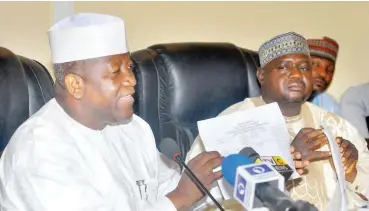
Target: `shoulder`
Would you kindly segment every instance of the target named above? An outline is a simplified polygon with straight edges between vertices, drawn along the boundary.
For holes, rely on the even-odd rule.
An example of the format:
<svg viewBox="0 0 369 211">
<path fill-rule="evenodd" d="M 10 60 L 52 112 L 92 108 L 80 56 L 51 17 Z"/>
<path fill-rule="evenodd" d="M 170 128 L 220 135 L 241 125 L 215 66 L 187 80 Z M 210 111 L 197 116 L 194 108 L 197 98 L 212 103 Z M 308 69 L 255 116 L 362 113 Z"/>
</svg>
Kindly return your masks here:
<svg viewBox="0 0 369 211">
<path fill-rule="evenodd" d="M 13 136 L 3 153 L 0 164 L 0 171 L 4 172 L 4 180 L 27 173 L 46 172 L 53 167 L 63 168 L 66 166 L 72 166 L 76 163 L 70 159 L 79 153 L 75 145 L 71 143 L 67 133 L 64 134 L 59 130 L 51 125 L 47 125 L 35 119 L 28 122 L 30 123 L 22 126 Z"/>
<path fill-rule="evenodd" d="M 32 148 L 31 145 L 38 140 L 42 140 L 43 139 L 48 140 L 48 138 L 57 137 L 62 137 L 63 133 L 62 132 L 63 130 L 61 126 L 66 127 L 60 119 L 58 114 L 55 111 L 55 102 L 52 100 L 45 104 L 42 108 L 23 123 L 17 129 L 11 138 L 7 147 L 8 148 L 19 148 L 24 150 L 29 148 L 28 147 Z"/>
<path fill-rule="evenodd" d="M 334 97 L 329 94 L 330 93 L 325 92 L 320 94 L 315 97 L 314 98 L 312 102 L 314 104 L 320 106 L 324 108 L 331 108 L 329 107 L 334 106 L 338 105 L 338 104 Z"/>
<path fill-rule="evenodd" d="M 367 98 L 369 94 L 369 83 L 364 83 L 366 84 L 361 84 L 356 86 L 350 87 L 343 93 L 341 100 L 342 101 L 348 100 L 353 101 L 362 100 L 362 98 Z"/>
<path fill-rule="evenodd" d="M 320 107 L 306 101 L 305 105 L 307 105 L 312 112 L 312 116 L 313 114 L 316 120 L 320 122 L 324 122 L 336 136 L 340 136 L 352 142 L 356 145 L 361 147 L 362 146 L 366 146 L 366 144 L 365 140 L 359 133 L 355 127 L 349 122 L 340 116 L 331 112 L 329 112 L 325 110 Z"/>
<path fill-rule="evenodd" d="M 256 97 L 254 98 L 246 98 L 242 101 L 234 104 L 230 106 L 221 112 L 218 116 L 220 116 L 230 114 L 238 111 L 250 109 L 256 107 L 254 103 L 255 100 L 259 100 L 260 98 L 261 97 Z"/>
<path fill-rule="evenodd" d="M 327 100 L 332 102 L 336 103 L 336 101 L 334 97 L 328 93 L 326 92 L 325 92 L 321 94 L 322 97 Z"/>
<path fill-rule="evenodd" d="M 326 116 L 328 116 L 338 122 L 339 121 L 343 120 L 340 116 L 317 105 L 313 103 L 307 102 L 305 102 L 304 105 L 307 106 L 312 113 L 312 114 L 315 118 L 316 119 L 321 119 L 321 117 Z"/>
<path fill-rule="evenodd" d="M 46 104 L 37 112 L 27 120 L 15 131 L 3 153 L 1 158 L 12 164 L 20 164 L 29 165 L 31 159 L 34 160 L 51 157 L 55 157 L 60 152 L 71 155 L 73 146 L 68 129 L 69 125 L 60 118 L 60 113 L 56 107 L 54 98 Z"/>
</svg>

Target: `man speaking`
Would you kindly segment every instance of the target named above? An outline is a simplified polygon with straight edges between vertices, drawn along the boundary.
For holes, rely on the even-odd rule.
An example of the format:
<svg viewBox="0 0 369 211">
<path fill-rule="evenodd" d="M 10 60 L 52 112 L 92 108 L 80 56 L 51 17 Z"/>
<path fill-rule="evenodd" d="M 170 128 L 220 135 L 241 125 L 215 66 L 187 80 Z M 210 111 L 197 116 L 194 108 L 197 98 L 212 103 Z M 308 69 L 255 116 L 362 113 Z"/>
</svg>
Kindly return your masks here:
<svg viewBox="0 0 369 211">
<path fill-rule="evenodd" d="M 98 14 L 82 13 L 67 18 L 55 24 L 49 31 L 49 37 L 56 78 L 55 91 L 57 95 L 17 129 L 5 150 L 0 162 L 0 210 L 5 211 L 25 210 L 33 211 L 166 211 L 185 210 L 204 196 L 186 174 L 180 175 L 175 163 L 166 159 L 157 151 L 152 130 L 146 122 L 133 114 L 133 98 L 136 82 L 133 72 L 134 68 L 127 45 L 124 21 L 114 16 Z M 221 176 L 221 172 L 213 172 L 213 169 L 221 164 L 222 159 L 218 152 L 207 152 L 199 155 L 190 162 L 189 166 L 206 187 Z"/>
</svg>

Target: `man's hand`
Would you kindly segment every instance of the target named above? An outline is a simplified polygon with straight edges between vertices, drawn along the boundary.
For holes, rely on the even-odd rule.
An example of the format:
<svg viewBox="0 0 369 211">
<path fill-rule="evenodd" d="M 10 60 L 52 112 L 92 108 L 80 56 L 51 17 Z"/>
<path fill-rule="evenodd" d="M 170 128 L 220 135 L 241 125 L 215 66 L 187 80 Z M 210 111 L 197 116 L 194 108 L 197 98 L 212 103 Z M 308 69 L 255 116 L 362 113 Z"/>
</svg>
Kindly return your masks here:
<svg viewBox="0 0 369 211">
<path fill-rule="evenodd" d="M 213 182 L 220 178 L 223 174 L 219 171 L 217 172 L 213 172 L 213 169 L 221 165 L 223 158 L 218 152 L 203 152 L 188 162 L 188 166 L 198 178 L 202 182 L 206 188 L 209 188 Z M 187 174 L 185 170 L 182 176 L 176 189 L 171 192 L 167 196 L 172 202 L 178 210 L 185 210 L 198 201 L 204 196 L 200 190 Z"/>
<path fill-rule="evenodd" d="M 290 148 L 290 152 L 293 158 L 295 167 L 298 173 L 301 175 L 304 173 L 304 169 L 309 165 L 309 161 L 307 160 L 301 160 L 301 153 L 295 151 L 294 147 L 292 145 Z"/>
<path fill-rule="evenodd" d="M 340 137 L 336 137 L 336 141 L 340 148 L 341 155 L 341 159 L 342 163 L 343 163 L 347 181 L 352 183 L 355 180 L 357 173 L 356 165 L 358 160 L 358 151 L 355 146 L 355 145 L 351 143 L 351 142 Z"/>
<path fill-rule="evenodd" d="M 315 151 L 315 150 L 328 143 L 325 135 L 321 129 L 306 128 L 302 128 L 299 132 L 294 139 L 291 144 L 294 147 L 295 151 L 300 153 L 301 155 L 301 159 L 304 160 L 310 161 L 321 160 L 329 158 L 331 156 L 331 152 L 327 151 Z"/>
</svg>

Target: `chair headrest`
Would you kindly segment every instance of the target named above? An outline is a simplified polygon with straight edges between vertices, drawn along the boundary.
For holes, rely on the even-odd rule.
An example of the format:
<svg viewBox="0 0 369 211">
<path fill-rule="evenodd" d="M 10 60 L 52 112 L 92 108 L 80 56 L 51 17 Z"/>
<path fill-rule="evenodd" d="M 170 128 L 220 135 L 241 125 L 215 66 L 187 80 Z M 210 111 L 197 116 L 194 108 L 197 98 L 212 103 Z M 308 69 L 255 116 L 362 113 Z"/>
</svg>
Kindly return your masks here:
<svg viewBox="0 0 369 211">
<path fill-rule="evenodd" d="M 253 86 L 248 81 L 249 76 L 246 63 L 255 63 L 251 65 L 254 70 L 258 65 L 255 60 L 245 59 L 243 52 L 233 44 L 225 43 L 175 43 L 173 44 L 157 45 L 149 47 L 157 52 L 162 59 L 163 65 L 167 68 L 160 68 L 161 74 L 160 80 L 164 81 L 162 89 L 166 93 L 162 93 L 167 97 L 162 106 L 169 105 L 172 120 L 185 124 L 191 124 L 195 121 L 212 117 L 216 115 L 231 104 L 238 102 L 249 95 L 250 85 Z"/>
<path fill-rule="evenodd" d="M 26 77 L 23 67 L 20 61 L 14 53 L 9 50 L 5 48 L 0 47 L 0 125 L 0 131 L 1 129 L 0 138 L 0 152 L 4 148 L 14 132 L 18 127 L 22 123 L 29 117 L 29 104 L 28 91 Z"/>
</svg>

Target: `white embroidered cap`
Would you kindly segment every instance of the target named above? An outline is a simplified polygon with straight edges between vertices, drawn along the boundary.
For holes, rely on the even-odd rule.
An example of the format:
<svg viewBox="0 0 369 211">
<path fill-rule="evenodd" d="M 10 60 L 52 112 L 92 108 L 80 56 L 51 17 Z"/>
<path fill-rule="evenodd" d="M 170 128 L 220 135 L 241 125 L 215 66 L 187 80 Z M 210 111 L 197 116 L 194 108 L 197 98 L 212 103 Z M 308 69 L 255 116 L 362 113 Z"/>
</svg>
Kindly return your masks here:
<svg viewBox="0 0 369 211">
<path fill-rule="evenodd" d="M 124 21 L 120 18 L 108 15 L 91 13 L 80 13 L 66 18 L 58 22 L 51 27 L 48 32 L 53 63 L 62 63 L 101 57 L 127 53 L 128 49 L 126 38 L 125 27 Z"/>
</svg>

